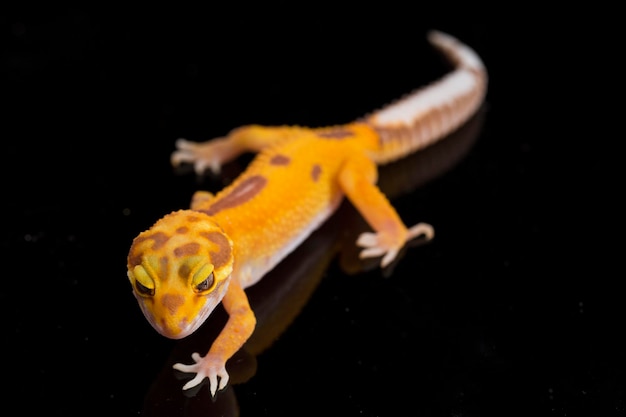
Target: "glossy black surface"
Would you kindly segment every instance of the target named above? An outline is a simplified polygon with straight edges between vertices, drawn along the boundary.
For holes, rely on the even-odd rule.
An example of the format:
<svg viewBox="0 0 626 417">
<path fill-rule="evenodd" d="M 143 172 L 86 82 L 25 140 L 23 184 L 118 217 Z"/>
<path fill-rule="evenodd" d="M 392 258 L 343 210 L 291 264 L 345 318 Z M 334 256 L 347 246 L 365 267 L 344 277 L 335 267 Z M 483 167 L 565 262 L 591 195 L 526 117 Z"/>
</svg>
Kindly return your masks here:
<svg viewBox="0 0 626 417">
<path fill-rule="evenodd" d="M 616 270 L 607 267 L 615 257 L 603 237 L 607 230 L 600 191 L 585 173 L 603 172 L 590 154 L 583 164 L 569 154 L 585 137 L 575 115 L 554 118 L 555 109 L 571 99 L 558 95 L 560 67 L 572 57 L 562 52 L 578 39 L 570 32 L 549 31 L 553 22 L 529 16 L 520 25 L 487 7 L 471 4 L 459 10 L 444 4 L 417 11 L 382 5 L 339 13 L 316 6 L 294 6 L 289 20 L 276 11 L 235 6 L 227 12 L 160 8 L 156 10 L 24 9 L 7 12 L 1 19 L 6 46 L 3 53 L 2 229 L 0 247 L 3 268 L 0 301 L 3 307 L 3 405 L 45 415 L 234 415 L 255 415 L 455 416 L 520 415 L 599 416 L 626 414 L 625 344 L 622 339 L 625 308 Z M 189 361 L 191 351 L 206 351 L 225 317 L 221 310 L 194 336 L 179 342 L 160 337 L 143 318 L 126 279 L 125 259 L 132 238 L 167 212 L 187 206 L 194 189 L 218 190 L 246 166 L 246 156 L 225 168 L 223 177 L 196 178 L 190 171 L 175 172 L 168 163 L 175 138 L 206 140 L 248 123 L 320 126 L 348 122 L 444 74 L 448 67 L 424 40 L 431 27 L 450 33 L 472 46 L 483 58 L 491 75 L 487 101 L 479 116 L 453 136 L 422 154 L 381 169 L 381 184 L 406 223 L 429 222 L 437 229 L 434 242 L 409 248 L 388 278 L 378 269 L 355 270 L 351 240 L 366 227 L 349 204 L 249 294 L 265 330 L 228 364 L 234 382 L 212 402 L 206 386 L 185 395 L 172 363 Z M 288 326 L 277 319 L 294 319 Z"/>
</svg>

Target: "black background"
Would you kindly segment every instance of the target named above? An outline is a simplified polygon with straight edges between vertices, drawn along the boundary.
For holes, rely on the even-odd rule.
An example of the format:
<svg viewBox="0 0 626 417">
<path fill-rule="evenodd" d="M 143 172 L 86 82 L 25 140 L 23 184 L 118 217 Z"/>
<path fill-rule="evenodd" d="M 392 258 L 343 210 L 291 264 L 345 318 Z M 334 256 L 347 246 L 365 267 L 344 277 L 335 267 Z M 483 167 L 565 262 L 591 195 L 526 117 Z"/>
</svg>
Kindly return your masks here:
<svg viewBox="0 0 626 417">
<path fill-rule="evenodd" d="M 50 415 L 231 415 L 238 409 L 241 415 L 473 416 L 518 415 L 600 416 L 626 414 L 625 345 L 622 339 L 625 306 L 617 281 L 621 271 L 608 268 L 618 251 L 605 237 L 618 236 L 607 220 L 610 205 L 592 175 L 608 176 L 609 163 L 590 154 L 593 148 L 609 153 L 604 136 L 585 131 L 593 101 L 582 99 L 596 81 L 582 65 L 599 61 L 587 36 L 590 27 L 541 8 L 487 7 L 473 2 L 462 7 L 444 3 L 437 6 L 380 4 L 343 11 L 317 4 L 284 6 L 208 5 L 204 8 L 154 7 L 147 9 L 50 8 L 16 7 L 0 16 L 5 41 L 2 54 L 2 232 L 0 236 L 3 277 L 0 301 L 3 307 L 3 405 Z M 428 29 L 447 31 L 475 49 L 483 59 L 491 76 L 486 104 L 472 124 L 431 152 L 380 171 L 393 203 L 408 225 L 423 221 L 433 224 L 437 234 L 433 243 L 409 249 L 388 278 L 376 268 L 346 274 L 339 259 L 351 259 L 347 243 L 338 257 L 338 245 L 366 229 L 349 205 L 249 296 L 260 305 L 286 286 L 282 282 L 308 270 L 314 290 L 291 325 L 263 353 L 237 355 L 243 376 L 212 402 L 205 386 L 195 395 L 184 395 L 171 363 L 189 361 L 191 351 L 206 351 L 224 313 L 218 310 L 198 336 L 175 342 L 159 336 L 142 317 L 126 278 L 125 258 L 133 237 L 170 211 L 186 207 L 195 189 L 218 190 L 246 166 L 247 156 L 225 168 L 223 176 L 196 178 L 190 171 L 175 172 L 168 163 L 176 137 L 205 141 L 244 124 L 323 126 L 351 121 L 446 73 L 448 66 L 424 39 Z M 575 157 L 571 150 L 583 150 L 583 157 Z"/>
</svg>

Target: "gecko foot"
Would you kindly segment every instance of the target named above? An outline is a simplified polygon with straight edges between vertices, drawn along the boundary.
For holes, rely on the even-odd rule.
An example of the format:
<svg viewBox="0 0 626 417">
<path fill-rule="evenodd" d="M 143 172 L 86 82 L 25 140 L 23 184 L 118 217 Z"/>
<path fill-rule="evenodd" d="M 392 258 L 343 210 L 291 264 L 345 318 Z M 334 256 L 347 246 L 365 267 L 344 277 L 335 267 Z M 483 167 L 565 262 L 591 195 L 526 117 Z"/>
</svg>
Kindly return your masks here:
<svg viewBox="0 0 626 417">
<path fill-rule="evenodd" d="M 207 354 L 203 357 L 197 353 L 193 353 L 192 358 L 195 363 L 188 365 L 180 363 L 173 365 L 174 369 L 187 373 L 195 373 L 196 375 L 182 387 L 184 391 L 200 384 L 205 378 L 209 378 L 211 396 L 215 396 L 216 391 L 224 389 L 229 381 L 229 376 L 225 368 L 225 364 L 222 358 L 216 355 Z"/>
<path fill-rule="evenodd" d="M 223 165 L 235 156 L 232 144 L 225 138 L 217 138 L 207 142 L 199 143 L 186 140 L 181 138 L 176 141 L 176 146 L 177 150 L 172 153 L 171 158 L 171 164 L 176 167 L 182 163 L 188 163 L 193 164 L 195 172 L 199 175 L 203 174 L 206 169 L 210 169 L 215 174 L 219 174 Z"/>
<path fill-rule="evenodd" d="M 431 240 L 434 236 L 434 230 L 431 225 L 424 223 L 420 223 L 407 230 L 407 234 L 406 241 L 399 245 L 395 245 L 389 242 L 387 235 L 379 232 L 377 233 L 366 232 L 361 234 L 356 242 L 357 246 L 364 248 L 360 253 L 360 259 L 383 256 L 380 267 L 385 268 L 395 259 L 403 245 L 407 242 L 421 235 L 425 236 L 425 240 Z"/>
</svg>

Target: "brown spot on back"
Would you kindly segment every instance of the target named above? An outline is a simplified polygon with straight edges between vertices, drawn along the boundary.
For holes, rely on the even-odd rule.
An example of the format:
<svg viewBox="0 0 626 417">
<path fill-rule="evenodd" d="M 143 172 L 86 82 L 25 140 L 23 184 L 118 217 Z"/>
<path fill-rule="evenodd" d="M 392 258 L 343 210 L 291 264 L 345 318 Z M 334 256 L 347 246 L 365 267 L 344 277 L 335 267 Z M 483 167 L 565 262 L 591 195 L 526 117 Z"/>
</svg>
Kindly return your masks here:
<svg viewBox="0 0 626 417">
<path fill-rule="evenodd" d="M 163 306 L 169 310 L 170 314 L 174 315 L 180 306 L 184 304 L 184 296 L 177 294 L 165 294 L 162 298 L 162 302 Z"/>
<path fill-rule="evenodd" d="M 217 269 L 227 264 L 231 257 L 231 249 L 230 244 L 227 238 L 222 234 L 218 232 L 206 232 L 201 235 L 205 237 L 211 242 L 218 246 L 218 251 L 211 251 L 211 259 L 215 269 Z"/>
<path fill-rule="evenodd" d="M 277 165 L 284 166 L 289 164 L 291 160 L 290 158 L 284 155 L 279 154 L 275 154 L 269 161 L 271 165 Z"/>
<path fill-rule="evenodd" d="M 200 244 L 196 242 L 191 242 L 183 245 L 174 249 L 174 255 L 178 258 L 185 256 L 192 256 L 197 254 L 200 249 Z"/>
<path fill-rule="evenodd" d="M 321 174 L 322 170 L 321 166 L 319 164 L 315 164 L 312 169 L 311 172 L 311 176 L 314 182 L 317 182 Z"/>
<path fill-rule="evenodd" d="M 201 220 L 198 216 L 190 215 L 187 217 L 187 221 L 190 222 L 197 222 Z"/>
<path fill-rule="evenodd" d="M 318 137 L 329 139 L 344 139 L 344 138 L 353 136 L 353 132 L 347 129 L 339 128 L 337 129 L 333 129 L 318 133 Z"/>
<path fill-rule="evenodd" d="M 256 175 L 247 178 L 242 181 L 227 194 L 213 204 L 204 212 L 209 215 L 213 215 L 225 209 L 236 207 L 245 203 L 250 200 L 260 192 L 264 188 L 267 183 L 267 178 L 260 175 Z"/>
<path fill-rule="evenodd" d="M 176 233 L 180 234 L 184 234 L 188 233 L 189 229 L 188 227 L 184 226 L 180 227 L 176 230 Z"/>
</svg>

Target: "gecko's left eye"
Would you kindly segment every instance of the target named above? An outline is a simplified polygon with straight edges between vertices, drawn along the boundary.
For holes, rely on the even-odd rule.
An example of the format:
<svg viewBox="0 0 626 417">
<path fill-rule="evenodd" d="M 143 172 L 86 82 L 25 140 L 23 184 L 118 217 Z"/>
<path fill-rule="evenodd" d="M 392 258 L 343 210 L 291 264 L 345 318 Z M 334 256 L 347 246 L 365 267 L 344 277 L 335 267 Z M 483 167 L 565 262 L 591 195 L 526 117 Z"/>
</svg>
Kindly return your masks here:
<svg viewBox="0 0 626 417">
<path fill-rule="evenodd" d="M 196 291 L 201 292 L 202 292 L 206 291 L 212 287 L 214 279 L 214 276 L 212 272 L 211 272 L 208 277 L 199 283 L 195 286 Z"/>
</svg>

